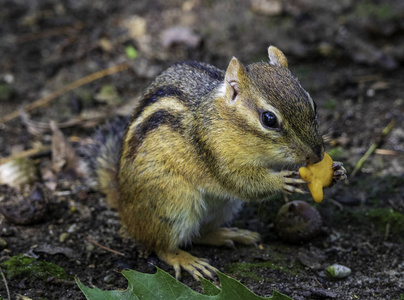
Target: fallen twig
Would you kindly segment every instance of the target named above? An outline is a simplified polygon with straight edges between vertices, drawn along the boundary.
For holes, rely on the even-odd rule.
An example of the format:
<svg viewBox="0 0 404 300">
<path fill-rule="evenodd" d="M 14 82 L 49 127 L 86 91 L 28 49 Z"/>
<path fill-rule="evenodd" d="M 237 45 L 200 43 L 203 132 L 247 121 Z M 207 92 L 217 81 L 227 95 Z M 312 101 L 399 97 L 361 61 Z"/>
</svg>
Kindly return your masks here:
<svg viewBox="0 0 404 300">
<path fill-rule="evenodd" d="M 35 156 L 44 155 L 51 153 L 51 146 L 41 146 L 43 147 L 29 149 L 24 151 L 19 152 L 12 155 L 4 158 L 0 158 L 0 165 L 15 159 L 27 157 L 31 157 Z"/>
<path fill-rule="evenodd" d="M 125 254 L 121 252 L 114 250 L 100 244 L 87 236 L 84 235 L 85 240 L 86 239 L 93 244 L 105 250 L 121 256 L 125 256 Z"/>
<path fill-rule="evenodd" d="M 361 158 L 357 163 L 351 175 L 351 177 L 355 176 L 355 175 L 361 168 L 364 163 L 368 158 L 376 149 L 383 138 L 391 131 L 394 126 L 395 123 L 393 119 L 383 130 L 381 134 L 377 140 L 373 143 L 367 151 Z"/>
<path fill-rule="evenodd" d="M 49 155 L 51 152 L 52 148 L 53 147 L 45 145 L 47 146 L 43 146 L 26 150 L 19 152 L 13 154 L 7 157 L 1 158 L 0 159 L 0 165 L 8 162 L 15 159 L 29 157 L 35 157 Z M 76 136 L 72 136 L 67 139 L 71 142 L 77 143 L 81 141 L 81 138 L 80 138 Z"/>
<path fill-rule="evenodd" d="M 72 26 L 56 28 L 51 29 L 36 33 L 28 33 L 17 37 L 16 42 L 17 43 L 24 43 L 30 41 L 36 40 L 36 39 L 52 37 L 53 36 L 64 35 L 79 31 L 83 29 L 84 27 L 82 22 L 78 22 Z"/>
<path fill-rule="evenodd" d="M 56 123 L 57 128 L 67 128 L 76 126 L 80 126 L 84 128 L 92 128 L 104 121 L 108 118 L 117 114 L 116 112 L 110 113 L 112 112 L 100 112 L 96 115 L 84 117 L 80 116 L 74 118 L 63 122 Z M 30 134 L 38 138 L 42 138 L 43 134 L 51 132 L 51 127 L 49 122 L 45 122 L 35 121 L 29 118 L 28 114 L 21 108 L 20 111 L 20 115 L 22 124 L 24 124 Z"/>
<path fill-rule="evenodd" d="M 389 223 L 387 223 L 385 229 L 384 240 L 387 240 L 390 233 L 391 224 Z"/>
<path fill-rule="evenodd" d="M 380 80 L 380 79 L 384 77 L 379 74 L 370 74 L 366 75 L 363 75 L 354 77 L 353 81 L 354 80 L 356 82 L 363 83 L 367 82 Z"/>
<path fill-rule="evenodd" d="M 123 63 L 91 74 L 73 82 L 53 92 L 48 95 L 33 102 L 29 104 L 24 107 L 24 111 L 28 112 L 40 107 L 46 106 L 51 102 L 62 95 L 81 86 L 99 79 L 128 69 L 128 63 Z M 16 109 L 15 111 L 5 116 L 0 119 L 0 124 L 5 123 L 12 120 L 20 115 L 20 111 Z"/>
<path fill-rule="evenodd" d="M 8 286 L 7 281 L 3 272 L 1 268 L 0 267 L 0 272 L 2 276 L 5 287 L 7 292 L 8 300 L 11 300 L 10 292 Z"/>
<path fill-rule="evenodd" d="M 401 154 L 398 152 L 393 150 L 385 149 L 381 149 L 377 148 L 379 149 L 375 149 L 374 153 L 376 154 L 388 156 L 398 156 Z"/>
</svg>

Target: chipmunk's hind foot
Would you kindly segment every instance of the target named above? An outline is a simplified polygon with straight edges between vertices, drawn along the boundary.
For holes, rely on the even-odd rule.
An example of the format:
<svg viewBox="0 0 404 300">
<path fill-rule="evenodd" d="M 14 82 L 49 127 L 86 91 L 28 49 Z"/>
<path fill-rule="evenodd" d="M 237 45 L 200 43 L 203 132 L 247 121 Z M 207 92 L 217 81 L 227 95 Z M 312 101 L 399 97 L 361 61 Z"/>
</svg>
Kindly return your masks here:
<svg viewBox="0 0 404 300">
<path fill-rule="evenodd" d="M 234 228 L 228 228 L 225 227 L 217 229 L 219 230 L 207 234 L 203 236 L 196 241 L 198 243 L 219 246 L 225 246 L 235 248 L 234 242 L 236 242 L 248 245 L 256 245 L 260 238 L 259 233 L 233 227 Z"/>
<path fill-rule="evenodd" d="M 213 279 L 215 272 L 216 274 L 217 269 L 210 265 L 207 259 L 195 257 L 187 252 L 178 249 L 175 251 L 165 252 L 161 252 L 157 253 L 160 259 L 167 263 L 167 264 L 172 265 L 175 271 L 175 276 L 178 280 L 181 276 L 181 269 L 183 269 L 190 273 L 193 277 L 195 279 L 199 281 L 200 278 L 209 278 Z"/>
</svg>

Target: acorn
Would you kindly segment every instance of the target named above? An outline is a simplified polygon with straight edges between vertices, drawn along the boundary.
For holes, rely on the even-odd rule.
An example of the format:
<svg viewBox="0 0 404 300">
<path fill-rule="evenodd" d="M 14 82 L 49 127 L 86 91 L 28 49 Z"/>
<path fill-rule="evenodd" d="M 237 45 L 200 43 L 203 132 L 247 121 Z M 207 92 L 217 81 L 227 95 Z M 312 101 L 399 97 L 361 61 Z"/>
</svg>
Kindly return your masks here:
<svg viewBox="0 0 404 300">
<path fill-rule="evenodd" d="M 275 227 L 280 237 L 284 240 L 293 243 L 303 242 L 311 239 L 317 235 L 320 231 L 322 223 L 321 217 L 318 211 L 314 207 L 303 201 L 291 201 L 282 206 L 278 212 L 275 222 Z"/>
</svg>

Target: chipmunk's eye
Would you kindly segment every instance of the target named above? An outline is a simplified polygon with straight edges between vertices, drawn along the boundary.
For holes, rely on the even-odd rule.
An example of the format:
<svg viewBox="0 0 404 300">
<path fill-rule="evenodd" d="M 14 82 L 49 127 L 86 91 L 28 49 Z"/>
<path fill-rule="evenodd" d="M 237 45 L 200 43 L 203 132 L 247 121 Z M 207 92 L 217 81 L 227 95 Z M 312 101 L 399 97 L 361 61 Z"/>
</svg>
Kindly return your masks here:
<svg viewBox="0 0 404 300">
<path fill-rule="evenodd" d="M 276 115 L 272 112 L 268 111 L 264 111 L 261 116 L 261 122 L 263 125 L 265 127 L 273 129 L 279 127 L 278 121 Z"/>
</svg>

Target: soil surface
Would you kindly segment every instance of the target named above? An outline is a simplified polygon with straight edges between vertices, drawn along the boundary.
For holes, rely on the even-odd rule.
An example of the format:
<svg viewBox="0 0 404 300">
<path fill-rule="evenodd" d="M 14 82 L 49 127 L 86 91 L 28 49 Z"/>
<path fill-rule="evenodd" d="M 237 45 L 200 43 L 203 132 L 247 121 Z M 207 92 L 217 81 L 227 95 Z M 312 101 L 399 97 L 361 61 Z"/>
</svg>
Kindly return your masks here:
<svg viewBox="0 0 404 300">
<path fill-rule="evenodd" d="M 60 148 L 67 149 L 69 143 L 76 149 L 79 141 L 83 143 L 98 125 L 111 118 L 128 114 L 151 79 L 172 63 L 192 59 L 206 62 L 225 69 L 233 55 L 246 64 L 267 59 L 266 48 L 274 44 L 288 56 L 289 67 L 317 103 L 320 125 L 326 137 L 326 149 L 334 159 L 343 162 L 348 172 L 348 180 L 326 191 L 325 200 L 316 206 L 323 220 L 320 234 L 305 243 L 291 244 L 281 240 L 273 224 L 277 212 L 284 203 L 283 197 L 259 204 L 247 204 L 232 226 L 258 231 L 262 236 L 262 243 L 256 247 L 237 245 L 237 249 L 218 248 L 195 245 L 188 250 L 196 256 L 208 258 L 214 267 L 239 280 L 258 295 L 271 296 L 273 288 L 295 299 L 404 299 L 404 99 L 403 95 L 404 69 L 404 2 L 399 0 L 372 1 L 360 0 L 327 1 L 307 0 L 278 1 L 274 0 L 228 1 L 191 0 L 185 1 L 166 0 L 64 1 L 46 0 L 24 1 L 1 0 L 0 18 L 0 157 L 16 156 L 29 149 L 43 149 L 29 156 L 34 163 L 20 173 L 16 171 L 4 177 L 23 177 L 30 172 L 37 184 L 16 189 L 0 185 L 0 261 L 6 280 L 0 279 L 0 299 L 8 299 L 5 281 L 12 299 L 85 299 L 74 281 L 74 275 L 85 284 L 106 290 L 126 288 L 127 282 L 118 271 L 127 268 L 150 273 L 155 272 L 154 264 L 173 274 L 173 270 L 152 255 L 146 259 L 136 242 L 121 233 L 119 215 L 106 204 L 104 195 L 92 190 L 69 169 L 69 163 L 57 162 L 61 151 L 53 150 L 53 163 L 50 146 L 57 133 L 51 132 L 50 121 L 55 121 L 69 141 Z M 20 254 L 56 264 L 66 271 L 68 277 L 25 273 L 13 276 L 3 263 Z M 90 74 L 121 64 L 123 70 L 79 86 L 72 86 L 70 91 L 62 90 L 69 84 Z M 63 91 L 46 105 L 41 105 L 11 120 L 4 120 L 11 113 L 56 91 Z M 335 263 L 349 267 L 352 273 L 343 279 L 329 279 L 324 269 Z M 373 144 L 375 149 L 354 176 L 352 170 Z M 182 281 L 194 289 L 201 291 L 200 285 L 184 272 Z M 288 200 L 304 200 L 315 205 L 309 196 L 291 195 Z M 96 245 L 92 241 L 122 254 L 117 254 Z"/>
</svg>

